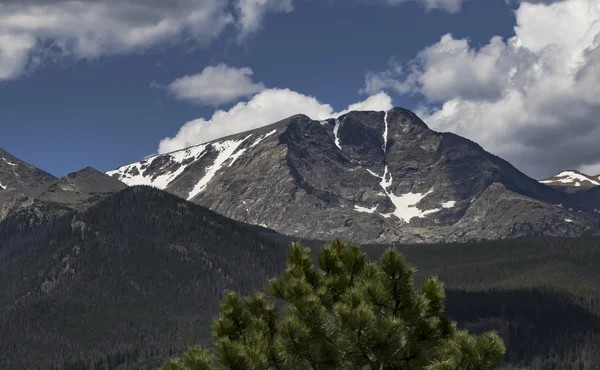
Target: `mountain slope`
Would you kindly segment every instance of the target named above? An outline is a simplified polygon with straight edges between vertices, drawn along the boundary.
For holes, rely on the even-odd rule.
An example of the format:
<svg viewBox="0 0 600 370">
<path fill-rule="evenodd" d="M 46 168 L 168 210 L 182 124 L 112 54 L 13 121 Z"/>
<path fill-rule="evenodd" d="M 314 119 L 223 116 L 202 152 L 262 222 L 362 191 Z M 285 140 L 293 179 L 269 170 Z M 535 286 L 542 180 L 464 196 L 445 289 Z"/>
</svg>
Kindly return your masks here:
<svg viewBox="0 0 600 370">
<path fill-rule="evenodd" d="M 484 151 L 479 145 L 456 135 L 432 131 L 413 113 L 400 107 L 386 112 L 351 112 L 336 119 L 315 121 L 301 114 L 265 127 L 172 153 L 149 158 L 106 173 L 130 185 L 145 184 L 158 187 L 240 221 L 266 226 L 287 235 L 323 239 L 341 236 L 361 242 L 433 242 L 465 239 L 472 236 L 517 237 L 533 230 L 535 234 L 571 236 L 592 231 L 596 226 L 587 216 L 574 214 L 553 204 L 562 204 L 565 194 L 524 175 L 505 161 Z M 475 206 L 486 211 L 478 211 L 477 228 L 460 221 Z M 511 200 L 509 193 L 519 194 L 537 205 L 535 214 L 528 209 L 529 202 Z M 501 185 L 493 193 L 496 197 L 485 196 L 481 202 L 475 202 L 494 183 Z M 525 216 L 517 218 L 504 217 L 500 214 L 506 207 Z M 495 201 L 505 194 L 503 208 L 494 208 Z M 531 222 L 526 215 L 536 219 Z"/>
<path fill-rule="evenodd" d="M 0 286 L 4 287 L 0 300 L 0 348 L 3 352 L 1 368 L 57 368 L 66 363 L 73 368 L 96 368 L 108 359 L 114 362 L 107 367 L 115 369 L 120 362 L 139 364 L 169 355 L 170 351 L 179 351 L 196 341 L 205 341 L 210 323 L 223 293 L 229 289 L 244 292 L 260 287 L 283 268 L 287 249 L 257 235 L 254 227 L 233 221 L 164 192 L 146 187 L 135 187 L 116 194 L 82 212 L 67 214 L 48 225 L 43 225 L 21 234 L 4 221 L 0 226 Z"/>
<path fill-rule="evenodd" d="M 46 222 L 50 219 L 57 217 L 66 212 L 73 210 L 82 210 L 115 193 L 126 188 L 125 184 L 90 167 L 69 174 L 59 179 L 53 177 L 43 176 L 44 172 L 25 165 L 24 168 L 31 169 L 32 173 L 42 173 L 42 176 L 31 176 L 24 186 L 14 190 L 7 190 L 4 200 L 0 199 L 1 204 L 0 221 L 4 220 L 17 213 L 21 213 L 20 219 L 29 214 L 31 224 L 40 221 Z M 19 178 L 24 184 L 22 172 L 28 173 L 17 168 L 17 160 L 11 157 L 14 162 L 7 162 L 7 164 L 16 169 L 0 169 L 0 175 L 12 174 L 15 178 Z"/>
<path fill-rule="evenodd" d="M 90 167 L 84 169 L 67 175 L 59 179 L 44 187 L 42 193 L 35 199 L 45 202 L 56 203 L 74 209 L 82 209 L 110 195 L 126 188 L 125 184 Z"/>
<path fill-rule="evenodd" d="M 0 148 L 0 196 L 5 192 L 16 192 L 26 194 L 29 189 L 32 189 L 40 185 L 49 183 L 57 179 L 56 177 L 33 166 L 13 156 Z"/>
</svg>

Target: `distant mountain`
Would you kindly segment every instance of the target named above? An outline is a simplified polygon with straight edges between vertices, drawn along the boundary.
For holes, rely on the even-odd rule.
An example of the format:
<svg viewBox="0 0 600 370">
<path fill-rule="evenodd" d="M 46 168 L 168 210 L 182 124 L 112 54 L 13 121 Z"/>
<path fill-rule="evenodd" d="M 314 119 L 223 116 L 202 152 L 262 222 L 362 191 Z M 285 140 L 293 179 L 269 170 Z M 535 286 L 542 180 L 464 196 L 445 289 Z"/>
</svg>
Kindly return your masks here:
<svg viewBox="0 0 600 370">
<path fill-rule="evenodd" d="M 26 194 L 30 190 L 39 186 L 56 180 L 56 177 L 33 166 L 13 156 L 0 148 L 0 195 L 9 192 L 16 192 Z"/>
<path fill-rule="evenodd" d="M 110 195 L 128 187 L 125 184 L 91 167 L 88 167 L 84 169 L 67 175 L 45 186 L 42 193 L 35 198 L 40 201 L 59 204 L 74 209 L 83 209 Z"/>
<path fill-rule="evenodd" d="M 49 184 L 58 178 L 25 162 L 0 149 L 0 221 L 4 219 L 8 214 L 17 209 L 33 195 L 42 186 Z"/>
<path fill-rule="evenodd" d="M 386 112 L 351 112 L 335 119 L 315 121 L 304 115 L 297 115 L 265 127 L 171 153 L 148 158 L 106 173 L 129 185 L 144 184 L 163 189 L 236 220 L 269 227 L 283 234 L 307 238 L 328 239 L 338 236 L 367 243 L 461 241 L 473 238 L 501 238 L 535 235 L 575 236 L 590 232 L 598 226 L 589 215 L 571 212 L 568 208 L 557 206 L 566 202 L 564 193 L 528 177 L 502 159 L 487 152 L 474 142 L 453 134 L 433 131 L 411 111 L 399 107 Z"/>
<path fill-rule="evenodd" d="M 104 198 L 127 187 L 125 184 L 90 167 L 67 175 L 59 179 L 20 160 L 0 150 L 0 183 L 4 184 L 0 192 L 0 222 L 16 212 L 24 212 L 31 215 L 36 214 L 46 213 L 45 217 L 57 216 L 67 211 L 84 209 Z"/>
<path fill-rule="evenodd" d="M 162 191 L 146 187 L 136 187 L 122 191 L 81 212 L 73 211 L 49 223 L 22 230 L 27 223 L 17 219 L 17 214 L 0 223 L 0 284 L 3 292 L 0 296 L 0 369 L 115 369 L 120 363 L 127 363 L 134 369 L 183 350 L 187 345 L 206 341 L 212 318 L 225 291 L 230 290 L 245 292 L 261 287 L 284 268 L 287 248 L 259 235 L 256 227 L 236 222 Z"/>
<path fill-rule="evenodd" d="M 551 177 L 541 180 L 539 182 L 555 188 L 570 191 L 579 191 L 600 185 L 600 176 L 591 176 L 575 170 L 571 170 L 567 171 L 563 171 Z"/>
</svg>

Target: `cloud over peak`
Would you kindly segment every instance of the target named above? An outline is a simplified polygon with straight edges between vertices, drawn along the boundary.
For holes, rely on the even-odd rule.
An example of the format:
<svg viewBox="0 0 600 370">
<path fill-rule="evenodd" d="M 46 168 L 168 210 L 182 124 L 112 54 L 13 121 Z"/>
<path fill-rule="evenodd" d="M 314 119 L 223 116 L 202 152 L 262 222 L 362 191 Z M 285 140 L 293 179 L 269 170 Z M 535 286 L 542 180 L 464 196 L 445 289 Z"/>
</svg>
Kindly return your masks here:
<svg viewBox="0 0 600 370">
<path fill-rule="evenodd" d="M 481 143 L 485 148 L 507 159 L 529 174 L 541 177 L 552 174 L 562 169 L 600 164 L 600 155 L 596 144 L 600 139 L 600 47 L 600 3 L 595 0 L 571 0 L 559 2 L 551 1 L 534 3 L 522 2 L 516 12 L 515 36 L 505 40 L 496 36 L 488 44 L 478 48 L 471 46 L 467 40 L 444 34 L 439 42 L 424 49 L 409 63 L 392 62 L 388 71 L 367 74 L 364 91 L 372 94 L 382 90 L 392 90 L 402 94 L 419 94 L 428 102 L 419 110 L 425 121 L 435 129 L 455 132 Z"/>
<path fill-rule="evenodd" d="M 370 97 L 363 101 L 351 105 L 346 109 L 340 112 L 335 112 L 331 105 L 319 102 L 315 97 L 306 95 L 287 89 L 265 89 L 246 102 L 240 102 L 228 110 L 217 110 L 210 119 L 199 118 L 183 125 L 175 136 L 163 139 L 160 143 L 158 153 L 165 153 L 206 142 L 230 135 L 261 127 L 300 113 L 305 114 L 313 119 L 318 120 L 339 116 L 353 110 L 387 110 L 392 108 L 391 98 L 385 93 L 380 93 Z"/>
</svg>

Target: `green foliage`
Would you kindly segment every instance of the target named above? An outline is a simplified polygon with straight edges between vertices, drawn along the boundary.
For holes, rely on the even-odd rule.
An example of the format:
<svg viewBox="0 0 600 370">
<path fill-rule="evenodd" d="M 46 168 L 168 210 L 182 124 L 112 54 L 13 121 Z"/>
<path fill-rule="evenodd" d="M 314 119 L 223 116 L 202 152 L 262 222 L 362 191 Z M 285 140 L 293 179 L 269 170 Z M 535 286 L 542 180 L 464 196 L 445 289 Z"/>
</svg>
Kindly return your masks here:
<svg viewBox="0 0 600 370">
<path fill-rule="evenodd" d="M 428 278 L 418 290 L 414 284 L 415 268 L 406 262 L 404 256 L 394 249 L 386 249 L 378 264 L 369 261 L 358 245 L 349 245 L 337 240 L 324 246 L 318 256 L 318 269 L 314 266 L 309 249 L 295 243 L 290 248 L 287 268 L 281 276 L 270 280 L 266 291 L 274 298 L 287 303 L 281 316 L 275 304 L 262 293 L 253 293 L 244 298 L 233 292 L 226 294 L 221 303 L 221 316 L 214 322 L 212 360 L 208 352 L 196 347 L 185 353 L 183 363 L 178 359 L 167 360 L 160 370 L 176 369 L 189 370 L 216 368 L 214 369 L 366 369 L 483 370 L 495 368 L 500 362 L 505 352 L 504 344 L 496 333 L 488 332 L 476 337 L 463 330 L 457 330 L 455 324 L 444 315 L 445 294 L 443 285 L 435 278 Z"/>
</svg>

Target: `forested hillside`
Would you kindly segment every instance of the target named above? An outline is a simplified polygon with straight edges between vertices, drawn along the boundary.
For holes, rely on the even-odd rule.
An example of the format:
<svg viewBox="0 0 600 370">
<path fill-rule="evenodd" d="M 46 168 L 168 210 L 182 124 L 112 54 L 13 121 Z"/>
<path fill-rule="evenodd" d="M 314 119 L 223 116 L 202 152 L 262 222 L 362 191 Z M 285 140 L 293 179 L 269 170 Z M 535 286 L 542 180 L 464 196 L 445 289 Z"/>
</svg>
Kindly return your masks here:
<svg viewBox="0 0 600 370">
<path fill-rule="evenodd" d="M 70 212 L 56 220 L 45 220 L 40 212 L 20 213 L 0 223 L 0 337 L 1 369 L 135 369 L 156 367 L 167 357 L 178 354 L 193 343 L 207 343 L 213 317 L 218 311 L 218 303 L 225 291 L 234 290 L 243 294 L 263 287 L 267 280 L 283 271 L 290 239 L 260 228 L 235 222 L 169 194 L 147 187 L 134 187 L 123 191 L 80 213 Z M 534 238 L 481 243 L 396 246 L 418 270 L 415 276 L 418 284 L 431 274 L 437 274 L 448 287 L 447 311 L 450 317 L 474 332 L 490 329 L 497 330 L 507 343 L 507 361 L 513 364 L 530 365 L 535 369 L 569 369 L 579 360 L 580 369 L 592 369 L 599 362 L 600 346 L 594 332 L 600 332 L 600 275 L 595 267 L 600 263 L 600 238 Z M 385 246 L 366 245 L 362 248 L 372 258 L 378 258 Z M 316 251 L 323 242 L 304 241 Z"/>
<path fill-rule="evenodd" d="M 136 368 L 147 361 L 166 356 L 207 337 L 208 327 L 223 292 L 230 289 L 245 292 L 262 286 L 263 282 L 282 268 L 281 261 L 285 260 L 285 249 L 275 243 L 257 236 L 245 226 L 166 193 L 144 187 L 126 190 L 79 215 L 67 215 L 51 225 L 34 226 L 28 231 L 7 222 L 1 226 L 2 249 L 12 253 L 1 253 L 0 285 L 4 291 L 1 297 L 0 337 L 1 369 L 91 368 L 112 369 L 125 362 Z"/>
</svg>

